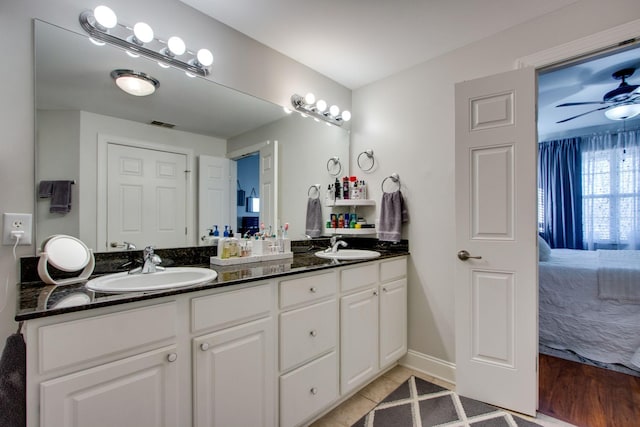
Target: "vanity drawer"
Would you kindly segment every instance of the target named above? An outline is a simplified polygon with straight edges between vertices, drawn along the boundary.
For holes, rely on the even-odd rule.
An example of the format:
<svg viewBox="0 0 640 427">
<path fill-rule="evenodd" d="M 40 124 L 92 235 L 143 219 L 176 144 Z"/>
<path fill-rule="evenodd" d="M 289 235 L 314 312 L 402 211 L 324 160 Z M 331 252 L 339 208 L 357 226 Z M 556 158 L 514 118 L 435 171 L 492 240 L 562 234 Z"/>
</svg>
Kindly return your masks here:
<svg viewBox="0 0 640 427">
<path fill-rule="evenodd" d="M 306 361 L 310 360 L 318 355 L 335 347 L 337 342 L 337 321 L 338 317 L 337 306 L 337 300 L 331 300 L 281 314 L 280 321 L 280 366 L 283 371 Z"/>
<path fill-rule="evenodd" d="M 38 333 L 40 356 L 39 370 L 42 374 L 57 369 L 82 364 L 93 360 L 103 362 L 105 358 L 111 358 L 117 354 L 146 346 L 150 344 L 171 339 L 176 336 L 176 328 L 177 310 L 175 301 L 163 304 L 46 326 L 39 328 Z"/>
<path fill-rule="evenodd" d="M 290 280 L 284 280 L 280 282 L 280 308 L 284 309 L 311 302 L 335 295 L 336 291 L 336 273 L 332 271 L 326 273 L 318 274 Z"/>
<path fill-rule="evenodd" d="M 326 407 L 338 397 L 338 377 L 336 352 L 334 351 L 281 377 L 280 382 L 280 427 L 296 426 Z"/>
<path fill-rule="evenodd" d="M 400 278 L 405 277 L 407 273 L 407 262 L 406 257 L 402 257 L 398 258 L 385 261 L 380 262 L 380 280 L 383 282 Z"/>
<path fill-rule="evenodd" d="M 341 291 L 346 292 L 363 287 L 374 285 L 378 283 L 378 263 L 377 262 L 344 269 L 341 273 Z"/>
<path fill-rule="evenodd" d="M 193 298 L 191 302 L 192 312 L 192 332 L 194 333 L 205 330 L 218 329 L 242 323 L 250 320 L 268 316 L 271 312 L 273 304 L 272 287 L 267 283 L 262 285 L 200 297 Z"/>
</svg>

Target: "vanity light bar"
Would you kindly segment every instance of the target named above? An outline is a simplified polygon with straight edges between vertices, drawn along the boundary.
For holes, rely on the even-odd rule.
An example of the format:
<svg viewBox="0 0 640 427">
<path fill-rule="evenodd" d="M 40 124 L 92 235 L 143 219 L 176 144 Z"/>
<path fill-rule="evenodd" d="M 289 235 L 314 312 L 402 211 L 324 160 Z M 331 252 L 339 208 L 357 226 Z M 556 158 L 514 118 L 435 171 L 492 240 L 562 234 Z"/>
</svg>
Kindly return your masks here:
<svg viewBox="0 0 640 427">
<path fill-rule="evenodd" d="M 321 99 L 316 101 L 315 97 L 311 92 L 303 96 L 296 94 L 291 95 L 291 102 L 294 109 L 303 115 L 307 115 L 327 122 L 337 126 L 342 126 L 344 122 L 351 120 L 351 113 L 347 110 L 340 112 L 339 108 L 335 105 L 333 105 L 327 109 L 327 103 Z"/>
<path fill-rule="evenodd" d="M 107 42 L 125 49 L 131 56 L 142 55 L 156 61 L 162 66 L 173 66 L 183 70 L 189 75 L 207 76 L 210 72 L 209 68 L 213 61 L 213 56 L 209 50 L 201 49 L 197 52 L 189 51 L 179 37 L 172 37 L 165 41 L 154 37 L 153 32 L 147 24 L 139 23 L 131 27 L 118 22 L 114 12 L 105 6 L 99 6 L 95 9 L 84 11 L 79 15 L 79 20 L 82 27 L 94 41 Z M 106 22 L 102 16 L 105 8 L 109 13 Z M 188 55 L 190 57 L 186 62 L 176 57 Z M 178 46 L 177 50 L 171 45 Z"/>
</svg>

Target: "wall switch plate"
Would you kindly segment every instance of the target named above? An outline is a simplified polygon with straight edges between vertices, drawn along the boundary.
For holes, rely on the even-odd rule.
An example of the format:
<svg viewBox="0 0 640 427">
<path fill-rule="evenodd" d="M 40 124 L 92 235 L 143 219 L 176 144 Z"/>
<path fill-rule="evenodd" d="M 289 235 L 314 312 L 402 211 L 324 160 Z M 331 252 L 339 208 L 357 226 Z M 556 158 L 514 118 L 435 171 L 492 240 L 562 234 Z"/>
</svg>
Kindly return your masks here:
<svg viewBox="0 0 640 427">
<path fill-rule="evenodd" d="M 19 245 L 32 245 L 32 214 L 4 213 L 3 216 L 4 221 L 3 230 L 3 245 L 15 245 L 16 239 L 12 232 L 22 232 L 20 236 Z"/>
</svg>

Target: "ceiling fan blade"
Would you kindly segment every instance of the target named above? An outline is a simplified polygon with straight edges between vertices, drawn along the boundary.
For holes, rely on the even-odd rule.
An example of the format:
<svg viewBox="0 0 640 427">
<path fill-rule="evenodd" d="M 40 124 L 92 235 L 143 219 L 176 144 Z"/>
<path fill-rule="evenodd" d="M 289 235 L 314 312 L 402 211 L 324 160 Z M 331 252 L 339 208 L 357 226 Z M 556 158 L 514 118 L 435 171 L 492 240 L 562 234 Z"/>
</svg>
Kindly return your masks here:
<svg viewBox="0 0 640 427">
<path fill-rule="evenodd" d="M 607 109 L 611 107 L 611 105 L 607 105 L 609 106 L 602 107 L 585 112 L 559 121 L 555 123 L 563 123 L 576 118 L 589 114 L 593 112 Z"/>
<path fill-rule="evenodd" d="M 580 105 L 599 104 L 607 104 L 607 102 L 601 101 L 593 101 L 591 102 L 575 102 L 567 103 L 556 105 L 556 107 L 575 106 Z"/>
</svg>

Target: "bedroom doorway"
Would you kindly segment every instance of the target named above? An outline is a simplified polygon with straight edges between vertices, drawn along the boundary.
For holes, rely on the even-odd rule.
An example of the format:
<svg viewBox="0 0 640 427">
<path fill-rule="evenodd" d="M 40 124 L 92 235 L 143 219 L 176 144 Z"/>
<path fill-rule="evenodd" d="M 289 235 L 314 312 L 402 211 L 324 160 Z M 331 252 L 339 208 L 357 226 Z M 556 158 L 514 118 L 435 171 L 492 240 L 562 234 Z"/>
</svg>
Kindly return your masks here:
<svg viewBox="0 0 640 427">
<path fill-rule="evenodd" d="M 540 342 L 539 385 L 539 411 L 578 425 L 605 425 L 618 417 L 637 420 L 638 411 L 632 402 L 640 398 L 640 333 L 636 327 L 640 322 L 640 292 L 630 288 L 621 276 L 629 274 L 630 283 L 639 280 L 625 269 L 634 265 L 640 272 L 640 246 L 635 236 L 640 235 L 640 88 L 640 46 L 636 42 L 551 67 L 538 69 L 538 133 L 539 148 L 538 202 L 539 260 L 539 336 Z M 584 396 L 589 396 L 560 402 L 561 396 Z M 625 397 L 618 402 L 616 390 L 625 390 Z M 618 114 L 622 108 L 629 109 L 632 113 Z M 621 420 L 614 425 L 626 425 Z"/>
</svg>

